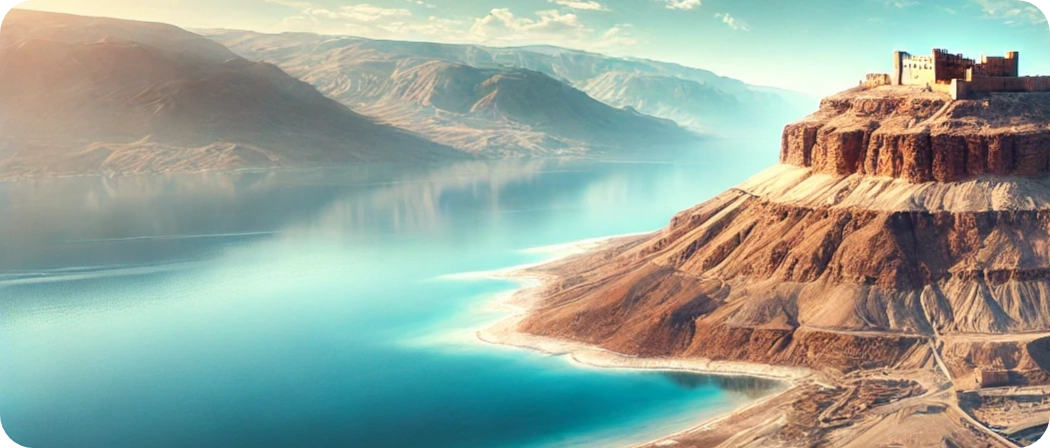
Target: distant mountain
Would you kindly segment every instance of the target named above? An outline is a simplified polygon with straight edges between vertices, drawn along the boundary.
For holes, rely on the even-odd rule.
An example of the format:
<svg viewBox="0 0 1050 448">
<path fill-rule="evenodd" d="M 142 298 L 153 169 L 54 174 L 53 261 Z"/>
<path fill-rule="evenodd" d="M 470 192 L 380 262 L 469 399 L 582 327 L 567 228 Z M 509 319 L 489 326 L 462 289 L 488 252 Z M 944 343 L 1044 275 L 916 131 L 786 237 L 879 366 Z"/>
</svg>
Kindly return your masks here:
<svg viewBox="0 0 1050 448">
<path fill-rule="evenodd" d="M 697 136 L 671 121 L 645 115 L 634 110 L 611 107 L 545 72 L 502 64 L 480 47 L 338 38 L 305 34 L 271 35 L 240 31 L 204 31 L 206 35 L 248 58 L 274 63 L 356 111 L 394 125 L 410 129 L 436 141 L 473 153 L 490 156 L 578 154 L 593 151 L 618 151 L 677 145 L 696 140 Z"/>
<path fill-rule="evenodd" d="M 572 86 L 605 103 L 618 108 L 630 107 L 641 113 L 671 120 L 694 131 L 707 134 L 729 135 L 740 134 L 760 128 L 777 128 L 805 115 L 817 104 L 817 100 L 805 95 L 778 89 L 751 85 L 704 70 L 669 63 L 633 58 L 617 58 L 581 51 L 548 46 L 506 48 L 414 42 L 382 41 L 350 37 L 324 36 L 302 33 L 270 35 L 236 31 L 202 31 L 245 57 L 274 62 L 355 109 L 371 104 L 369 97 L 360 95 L 361 91 L 382 87 L 374 84 L 377 78 L 402 68 L 432 61 L 452 62 L 482 69 L 525 69 L 542 73 Z"/>
<path fill-rule="evenodd" d="M 0 160 L 0 177 L 97 173 L 130 173 L 282 166 L 312 166 L 344 163 L 462 158 L 464 154 L 399 129 L 375 123 L 328 98 L 308 84 L 292 78 L 274 65 L 244 60 L 216 42 L 169 25 L 16 10 L 6 16 L 0 34 Z"/>
<path fill-rule="evenodd" d="M 563 80 L 599 100 L 616 107 L 632 107 L 642 113 L 672 120 L 694 131 L 710 134 L 735 135 L 761 128 L 778 128 L 789 122 L 806 115 L 818 102 L 816 98 L 790 91 L 747 84 L 739 80 L 718 75 L 710 71 L 669 63 L 636 58 L 616 58 L 593 53 L 547 46 L 532 46 L 516 48 L 486 48 L 495 63 L 540 71 Z"/>
<path fill-rule="evenodd" d="M 784 101 L 776 97 L 764 99 L 774 103 L 765 108 L 749 107 L 735 95 L 699 82 L 663 75 L 651 75 L 617 71 L 608 72 L 578 84 L 577 87 L 603 102 L 619 107 L 631 107 L 648 114 L 669 118 L 686 127 L 712 133 L 728 133 L 776 120 Z M 753 104 L 758 104 L 762 99 L 756 98 Z"/>
</svg>

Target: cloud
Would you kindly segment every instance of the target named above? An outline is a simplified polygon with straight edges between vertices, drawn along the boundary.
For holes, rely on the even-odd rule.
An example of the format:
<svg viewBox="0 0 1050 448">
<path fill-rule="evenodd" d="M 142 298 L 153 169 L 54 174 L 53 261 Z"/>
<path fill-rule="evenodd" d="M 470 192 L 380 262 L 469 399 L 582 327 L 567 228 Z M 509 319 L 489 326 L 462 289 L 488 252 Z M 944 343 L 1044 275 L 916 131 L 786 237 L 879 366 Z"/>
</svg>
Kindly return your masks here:
<svg viewBox="0 0 1050 448">
<path fill-rule="evenodd" d="M 653 0 L 665 4 L 666 9 L 681 10 L 692 10 L 698 8 L 702 5 L 701 0 Z"/>
<path fill-rule="evenodd" d="M 728 13 L 716 13 L 713 17 L 721 19 L 721 21 L 729 27 L 734 30 L 746 31 L 750 31 L 750 27 L 747 23 L 732 16 Z"/>
<path fill-rule="evenodd" d="M 1037 7 L 1029 3 L 1018 0 L 974 0 L 982 9 L 986 17 L 1003 20 L 1007 24 L 1023 24 L 1038 25 L 1047 23 L 1047 19 Z"/>
<path fill-rule="evenodd" d="M 508 8 L 493 9 L 483 17 L 444 18 L 433 15 L 426 17 L 414 15 L 409 9 L 389 8 L 365 4 L 328 8 L 300 0 L 262 0 L 271 3 L 279 4 L 300 10 L 273 25 L 272 32 L 292 31 L 334 35 L 353 35 L 378 39 L 417 40 L 494 45 L 526 45 L 543 44 L 597 51 L 615 51 L 638 44 L 632 33 L 632 25 L 618 24 L 609 28 L 595 29 L 583 23 L 575 13 L 552 10 L 541 10 L 528 15 L 517 15 Z M 552 2 L 572 9 L 605 7 L 597 2 L 585 0 L 557 0 Z M 428 6 L 420 0 L 406 0 L 416 5 Z"/>
<path fill-rule="evenodd" d="M 298 8 L 307 8 L 312 6 L 310 3 L 301 1 L 287 0 L 264 0 L 265 3 L 291 7 Z"/>
<path fill-rule="evenodd" d="M 918 5 L 918 1 L 908 0 L 874 0 L 888 7 L 893 7 L 903 9 Z"/>
<path fill-rule="evenodd" d="M 570 0 L 548 0 L 548 2 L 553 3 L 573 9 L 578 10 L 603 11 L 608 11 L 608 8 L 603 5 L 602 4 L 592 0 L 588 1 Z"/>
<path fill-rule="evenodd" d="M 361 4 L 359 5 L 349 5 L 338 8 L 337 13 L 339 17 L 345 18 L 361 22 L 373 22 L 394 17 L 405 17 L 412 16 L 411 12 L 405 9 L 397 8 L 386 8 L 374 6 L 367 4 Z"/>
<path fill-rule="evenodd" d="M 469 32 L 476 37 L 498 41 L 514 41 L 546 36 L 562 36 L 579 37 L 592 31 L 580 22 L 575 14 L 563 14 L 555 10 L 535 12 L 537 18 L 517 17 L 508 8 L 493 9 L 486 17 L 476 19 Z"/>
<path fill-rule="evenodd" d="M 406 0 L 407 2 L 421 6 L 432 9 L 437 7 L 436 5 L 430 4 L 427 3 L 421 0 Z"/>
<path fill-rule="evenodd" d="M 624 24 L 618 24 L 603 33 L 600 40 L 603 46 L 611 48 L 618 48 L 634 46 L 638 43 L 637 40 L 630 35 L 628 30 L 632 26 Z"/>
</svg>

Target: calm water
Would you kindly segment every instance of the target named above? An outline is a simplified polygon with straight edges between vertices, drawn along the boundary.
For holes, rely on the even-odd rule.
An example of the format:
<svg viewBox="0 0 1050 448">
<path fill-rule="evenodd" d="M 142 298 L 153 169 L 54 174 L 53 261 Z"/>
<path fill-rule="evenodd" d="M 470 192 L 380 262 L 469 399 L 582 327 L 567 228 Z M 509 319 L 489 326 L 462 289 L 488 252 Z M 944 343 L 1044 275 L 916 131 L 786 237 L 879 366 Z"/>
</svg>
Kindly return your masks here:
<svg viewBox="0 0 1050 448">
<path fill-rule="evenodd" d="M 777 385 L 757 380 L 584 368 L 557 357 L 476 342 L 472 332 L 502 315 L 490 305 L 493 297 L 514 287 L 506 282 L 450 280 L 448 274 L 497 269 L 543 259 L 544 253 L 530 249 L 582 239 L 658 229 L 678 210 L 707 199 L 774 161 L 777 142 L 722 143 L 686 152 L 678 161 L 531 161 L 465 164 L 407 171 L 382 168 L 139 177 L 59 179 L 0 184 L 0 420 L 12 439 L 29 447 L 339 447 L 350 446 L 443 447 L 621 445 L 680 430 L 769 392 Z"/>
</svg>

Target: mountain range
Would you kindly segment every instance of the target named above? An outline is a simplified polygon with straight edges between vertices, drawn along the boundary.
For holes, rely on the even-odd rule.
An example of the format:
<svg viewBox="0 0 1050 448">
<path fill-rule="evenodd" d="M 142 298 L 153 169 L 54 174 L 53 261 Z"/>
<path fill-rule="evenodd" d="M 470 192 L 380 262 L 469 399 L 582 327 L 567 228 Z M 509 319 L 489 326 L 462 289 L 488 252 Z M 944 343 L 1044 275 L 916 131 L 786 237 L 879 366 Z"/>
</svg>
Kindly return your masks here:
<svg viewBox="0 0 1050 448">
<path fill-rule="evenodd" d="M 663 131 L 656 140 L 639 130 L 659 126 L 655 123 L 638 123 L 638 127 L 623 127 L 617 117 L 642 114 L 669 120 L 698 134 L 735 136 L 762 128 L 774 129 L 804 114 L 815 102 L 801 94 L 753 86 L 703 70 L 641 59 L 617 58 L 575 50 L 542 46 L 507 48 L 416 42 L 387 41 L 300 33 L 266 34 L 245 31 L 201 30 L 205 34 L 245 57 L 275 63 L 333 98 L 366 115 L 414 130 L 435 140 L 474 152 L 507 151 L 509 135 L 516 134 L 517 147 L 509 152 L 529 152 L 544 137 L 568 147 L 606 144 L 610 141 L 627 147 L 681 140 L 677 132 Z M 533 107 L 522 105 L 518 114 L 475 114 L 486 105 L 465 101 L 489 93 L 498 80 L 505 97 L 544 99 Z M 427 101 L 431 95 L 461 94 L 466 105 L 455 110 Z M 588 115 L 575 117 L 562 129 L 549 128 L 548 123 L 567 119 L 568 104 L 575 104 L 577 111 Z M 590 97 L 625 113 L 609 111 L 583 99 Z M 413 83 L 412 97 L 404 97 L 405 83 Z M 464 136 L 463 123 L 480 136 Z M 492 139 L 492 128 L 503 138 Z M 556 115 L 549 114 L 552 108 L 564 113 Z M 539 129 L 544 136 L 529 135 Z M 587 136 L 573 135 L 570 130 Z"/>
<path fill-rule="evenodd" d="M 94 173 L 130 173 L 411 160 L 433 160 L 463 157 L 462 153 L 391 126 L 377 124 L 332 100 L 273 65 L 243 59 L 213 41 L 169 25 L 15 10 L 6 17 L 0 37 L 0 127 L 4 129 L 0 151 L 0 173 L 5 177 Z"/>
<path fill-rule="evenodd" d="M 246 31 L 206 30 L 197 34 L 172 25 L 21 10 L 6 15 L 0 36 L 0 160 L 0 178 L 104 173 L 117 174 L 292 166 L 319 166 L 381 162 L 416 163 L 422 161 L 525 156 L 575 156 L 600 153 L 633 154 L 686 147 L 709 135 L 730 135 L 788 121 L 806 101 L 804 97 L 773 89 L 755 87 L 702 70 L 640 59 L 617 58 L 554 47 L 489 48 L 480 46 L 388 41 L 294 33 L 272 35 Z"/>
<path fill-rule="evenodd" d="M 248 58 L 272 62 L 316 87 L 327 95 L 366 115 L 419 133 L 433 140 L 471 153 L 485 156 L 582 154 L 591 151 L 638 151 L 643 147 L 682 145 L 697 139 L 697 135 L 682 128 L 672 121 L 644 115 L 633 109 L 615 107 L 599 101 L 549 73 L 529 67 L 502 65 L 481 49 L 467 46 L 404 42 L 392 42 L 302 34 L 272 35 L 241 31 L 203 31 L 206 35 Z"/>
</svg>

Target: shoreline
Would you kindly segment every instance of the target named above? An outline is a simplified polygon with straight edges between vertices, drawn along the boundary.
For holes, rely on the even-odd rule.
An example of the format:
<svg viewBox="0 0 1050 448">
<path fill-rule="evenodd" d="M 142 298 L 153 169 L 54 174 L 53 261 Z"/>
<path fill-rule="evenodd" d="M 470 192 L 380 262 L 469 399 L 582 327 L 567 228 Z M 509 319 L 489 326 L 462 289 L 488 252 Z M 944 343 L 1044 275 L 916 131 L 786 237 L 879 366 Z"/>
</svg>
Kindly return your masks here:
<svg viewBox="0 0 1050 448">
<path fill-rule="evenodd" d="M 535 267 L 608 246 L 613 241 L 627 237 L 645 235 L 653 232 L 642 232 L 633 234 L 616 235 L 530 249 L 534 253 L 544 252 L 556 254 L 550 258 L 537 262 L 488 271 L 452 275 L 445 278 L 480 278 L 504 280 L 516 283 L 518 288 L 496 296 L 490 305 L 505 310 L 510 314 L 475 331 L 475 338 L 482 343 L 529 350 L 553 356 L 566 356 L 570 361 L 583 367 L 665 372 L 677 372 L 728 377 L 750 377 L 781 382 L 785 387 L 735 409 L 706 418 L 683 430 L 663 435 L 646 442 L 629 445 L 635 447 L 656 445 L 727 420 L 733 416 L 762 406 L 796 389 L 806 379 L 812 378 L 815 374 L 808 369 L 729 361 L 718 361 L 696 358 L 640 358 L 611 351 L 600 347 L 578 342 L 528 334 L 517 330 L 518 325 L 542 297 L 543 288 L 556 276 L 529 271 Z"/>
</svg>

